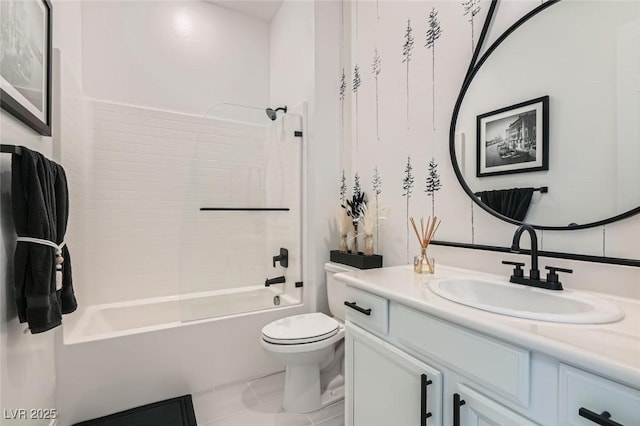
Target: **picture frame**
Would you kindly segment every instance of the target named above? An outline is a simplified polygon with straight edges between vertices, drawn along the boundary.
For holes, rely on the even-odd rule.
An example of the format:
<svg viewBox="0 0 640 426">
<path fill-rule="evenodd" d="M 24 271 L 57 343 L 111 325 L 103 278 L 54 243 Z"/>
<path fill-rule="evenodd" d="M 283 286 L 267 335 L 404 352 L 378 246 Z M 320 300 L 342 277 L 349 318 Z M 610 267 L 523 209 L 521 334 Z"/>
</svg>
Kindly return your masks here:
<svg viewBox="0 0 640 426">
<path fill-rule="evenodd" d="M 42 136 L 51 136 L 52 74 L 52 3 L 48 0 L 2 0 L 0 4 L 0 107 Z"/>
<path fill-rule="evenodd" d="M 486 113 L 477 116 L 477 149 L 476 153 L 477 161 L 477 177 L 549 170 L 548 136 L 549 132 L 548 124 L 549 118 L 549 96 L 543 96 Z"/>
</svg>

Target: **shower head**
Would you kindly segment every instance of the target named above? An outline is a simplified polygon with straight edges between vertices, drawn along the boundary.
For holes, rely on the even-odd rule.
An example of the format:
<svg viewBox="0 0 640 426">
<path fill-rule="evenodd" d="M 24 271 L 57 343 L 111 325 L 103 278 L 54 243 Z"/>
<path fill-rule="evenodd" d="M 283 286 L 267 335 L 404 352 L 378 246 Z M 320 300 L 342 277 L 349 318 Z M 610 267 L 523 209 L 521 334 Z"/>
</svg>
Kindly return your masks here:
<svg viewBox="0 0 640 426">
<path fill-rule="evenodd" d="M 283 111 L 285 114 L 287 111 L 287 106 L 283 106 L 285 107 L 279 107 L 275 109 L 269 108 L 266 109 L 266 113 L 269 119 L 272 119 L 270 120 L 275 121 L 277 117 L 277 111 Z"/>
</svg>

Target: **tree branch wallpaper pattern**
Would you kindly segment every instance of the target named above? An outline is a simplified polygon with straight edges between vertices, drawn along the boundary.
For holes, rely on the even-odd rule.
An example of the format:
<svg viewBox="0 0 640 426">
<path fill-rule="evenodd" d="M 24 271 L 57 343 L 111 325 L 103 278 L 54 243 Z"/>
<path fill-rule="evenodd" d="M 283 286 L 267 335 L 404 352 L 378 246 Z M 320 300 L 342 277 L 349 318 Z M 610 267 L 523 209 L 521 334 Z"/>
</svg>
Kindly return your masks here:
<svg viewBox="0 0 640 426">
<path fill-rule="evenodd" d="M 378 79 L 381 72 L 381 58 L 376 47 L 374 50 L 374 53 L 372 65 L 372 70 L 374 77 L 375 81 L 376 103 L 376 131 L 377 139 L 380 140 L 379 133 L 379 98 Z"/>
<path fill-rule="evenodd" d="M 407 19 L 407 26 L 404 37 L 404 43 L 402 47 L 402 54 L 403 58 L 402 63 L 406 63 L 406 97 L 407 129 L 409 129 L 409 100 L 410 96 L 409 83 L 409 66 L 411 61 L 411 57 L 414 43 L 413 28 L 412 30 L 410 19 Z"/>
<path fill-rule="evenodd" d="M 409 230 L 408 216 L 421 217 L 436 214 L 444 220 L 438 232 L 438 239 L 459 242 L 506 246 L 513 233 L 514 226 L 498 220 L 476 206 L 459 185 L 449 161 L 449 129 L 452 112 L 489 6 L 489 0 L 466 0 L 384 1 L 359 2 L 356 13 L 355 1 L 345 2 L 342 63 L 335 71 L 342 133 L 345 138 L 345 164 L 336 167 L 359 171 L 364 191 L 376 197 L 376 179 L 385 178 L 384 203 L 387 207 L 385 223 L 376 238 L 376 251 L 385 256 L 385 265 L 404 264 L 409 259 L 408 235 Z M 515 20 L 501 23 L 505 28 L 495 30 L 494 37 L 514 21 L 541 2 L 505 2 L 500 9 Z M 610 227 L 588 236 L 590 244 L 599 254 L 606 248 L 609 256 L 613 251 L 610 241 L 612 232 Z M 555 232 L 544 232 L 546 250 L 552 250 L 558 239 Z M 420 192 L 432 198 L 412 201 L 415 181 L 422 182 Z M 426 192 L 428 179 L 438 182 L 442 189 Z M 468 134 L 466 142 L 462 137 L 462 148 L 472 140 Z M 603 244 L 606 231 L 608 246 Z M 370 68 L 364 73 L 363 63 Z M 416 41 L 422 48 L 414 49 Z"/>
<path fill-rule="evenodd" d="M 442 36 L 442 31 L 438 17 L 437 19 L 438 13 L 434 6 L 432 8 L 428 20 L 428 29 L 426 33 L 426 42 L 425 47 L 431 51 L 432 63 L 432 118 L 433 130 L 435 130 L 435 104 L 436 106 L 435 97 L 435 51 L 436 41 Z"/>
</svg>

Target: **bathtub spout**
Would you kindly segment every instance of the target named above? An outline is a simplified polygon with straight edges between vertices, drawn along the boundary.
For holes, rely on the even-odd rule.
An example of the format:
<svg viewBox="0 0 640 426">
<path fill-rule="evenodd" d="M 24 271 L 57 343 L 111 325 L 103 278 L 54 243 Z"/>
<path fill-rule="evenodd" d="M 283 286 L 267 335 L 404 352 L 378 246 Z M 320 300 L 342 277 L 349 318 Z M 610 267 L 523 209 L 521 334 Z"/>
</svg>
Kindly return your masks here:
<svg viewBox="0 0 640 426">
<path fill-rule="evenodd" d="M 277 277 L 269 279 L 267 278 L 265 281 L 265 286 L 269 287 L 270 285 L 277 284 L 285 283 L 285 277 L 283 276 L 279 276 L 281 277 Z"/>
</svg>

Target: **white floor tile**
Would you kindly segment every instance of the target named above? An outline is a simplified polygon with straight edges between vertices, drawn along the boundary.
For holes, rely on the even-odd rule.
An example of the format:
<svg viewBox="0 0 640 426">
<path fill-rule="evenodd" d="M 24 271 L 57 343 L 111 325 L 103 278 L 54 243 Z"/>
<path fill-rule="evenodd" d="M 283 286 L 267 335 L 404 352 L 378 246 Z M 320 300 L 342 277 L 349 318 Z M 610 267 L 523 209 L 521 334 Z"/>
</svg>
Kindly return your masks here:
<svg viewBox="0 0 640 426">
<path fill-rule="evenodd" d="M 197 419 L 199 423 L 204 423 L 234 414 L 256 406 L 258 404 L 258 400 L 248 384 L 243 382 L 224 386 L 213 389 L 209 392 L 193 395 L 194 408 L 197 415 Z"/>
<path fill-rule="evenodd" d="M 279 400 L 268 403 L 262 403 L 252 408 L 225 418 L 219 419 L 205 425 L 207 426 L 311 426 L 312 424 L 308 417 L 304 415 L 295 414 L 283 412 Z"/>
<path fill-rule="evenodd" d="M 325 420 L 333 418 L 337 416 L 344 415 L 344 401 L 340 401 L 326 407 L 322 409 L 311 413 L 307 413 L 307 415 L 314 425 L 315 424 L 320 423 Z"/>
<path fill-rule="evenodd" d="M 341 415 L 324 421 L 320 423 L 315 423 L 314 426 L 344 426 L 345 424 L 345 420 L 344 415 Z"/>
<path fill-rule="evenodd" d="M 250 387 L 254 392 L 260 402 L 270 402 L 278 399 L 282 399 L 284 384 L 285 373 L 281 372 L 249 382 Z"/>
<path fill-rule="evenodd" d="M 300 414 L 286 413 L 282 408 L 282 399 L 284 384 L 284 373 L 279 373 L 245 383 L 237 383 L 218 388 L 193 396 L 198 424 L 202 426 L 344 426 L 344 401 L 338 402 L 315 412 L 306 414 Z"/>
</svg>

